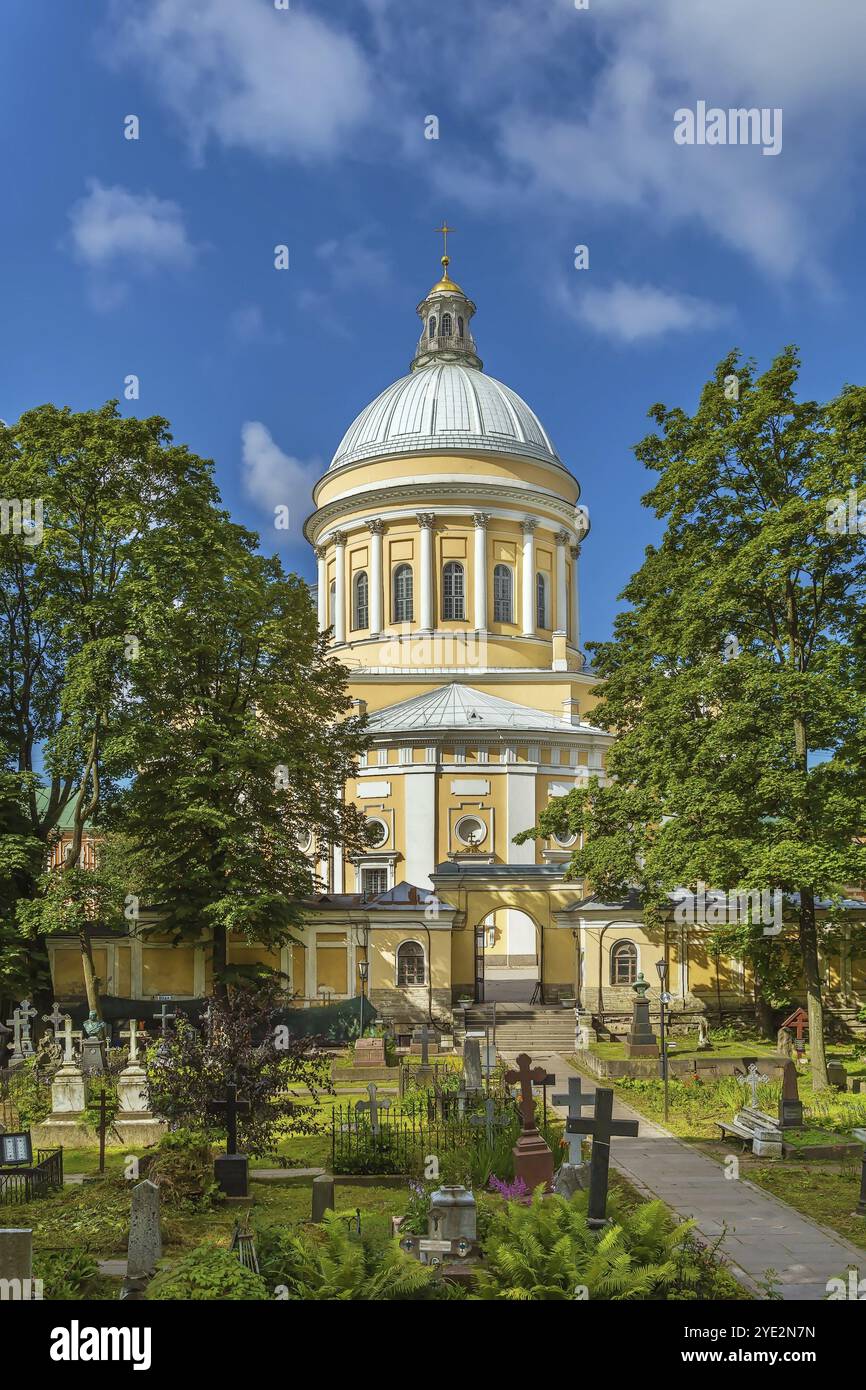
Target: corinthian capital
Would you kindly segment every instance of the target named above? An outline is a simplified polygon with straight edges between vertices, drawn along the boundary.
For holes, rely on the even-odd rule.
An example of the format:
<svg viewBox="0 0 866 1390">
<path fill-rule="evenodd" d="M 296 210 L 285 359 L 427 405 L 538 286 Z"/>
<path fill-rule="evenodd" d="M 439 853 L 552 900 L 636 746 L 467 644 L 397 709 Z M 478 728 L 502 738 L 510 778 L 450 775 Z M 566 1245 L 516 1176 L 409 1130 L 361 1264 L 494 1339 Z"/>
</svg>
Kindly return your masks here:
<svg viewBox="0 0 866 1390">
<path fill-rule="evenodd" d="M 473 514 L 473 521 L 476 528 L 481 529 L 485 529 L 489 523 L 490 517 L 489 513 L 479 511 Z"/>
<path fill-rule="evenodd" d="M 372 518 L 367 520 L 366 525 L 368 530 L 373 534 L 382 534 L 384 527 L 384 522 L 379 518 Z"/>
</svg>

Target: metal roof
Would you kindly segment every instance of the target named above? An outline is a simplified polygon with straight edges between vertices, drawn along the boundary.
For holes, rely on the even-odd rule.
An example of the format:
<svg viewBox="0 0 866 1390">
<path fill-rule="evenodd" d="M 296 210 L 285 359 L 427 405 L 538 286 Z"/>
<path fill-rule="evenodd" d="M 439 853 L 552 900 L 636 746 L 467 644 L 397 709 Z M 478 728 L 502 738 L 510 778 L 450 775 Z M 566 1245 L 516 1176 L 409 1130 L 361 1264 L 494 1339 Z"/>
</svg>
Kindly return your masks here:
<svg viewBox="0 0 866 1390">
<path fill-rule="evenodd" d="M 575 725 L 569 720 L 483 692 L 471 686 L 454 682 L 386 707 L 369 715 L 367 727 L 372 735 L 433 730 L 458 730 L 477 733 L 493 732 L 562 733 L 592 735 L 604 734 L 602 730 L 587 724 Z"/>
<path fill-rule="evenodd" d="M 553 445 L 535 413 L 512 389 L 477 368 L 451 363 L 431 365 L 399 379 L 387 388 L 359 414 L 342 439 L 329 468 L 334 469 L 350 463 L 376 457 L 446 450 L 461 450 L 503 453 L 561 463 Z"/>
</svg>

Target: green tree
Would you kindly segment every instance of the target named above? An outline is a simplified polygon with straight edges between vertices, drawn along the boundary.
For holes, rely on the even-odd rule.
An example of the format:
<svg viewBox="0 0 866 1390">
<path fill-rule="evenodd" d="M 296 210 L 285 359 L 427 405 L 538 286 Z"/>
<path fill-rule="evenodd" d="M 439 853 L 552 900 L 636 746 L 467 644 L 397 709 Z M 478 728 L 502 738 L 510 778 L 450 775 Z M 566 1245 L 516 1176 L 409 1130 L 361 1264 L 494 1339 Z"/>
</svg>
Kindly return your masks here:
<svg viewBox="0 0 866 1390">
<path fill-rule="evenodd" d="M 666 894 L 679 885 L 695 888 L 702 881 L 725 891 L 781 890 L 793 911 L 806 989 L 814 1085 L 827 1085 L 816 898 L 839 899 L 844 886 L 866 879 L 866 852 L 862 844 L 866 786 L 866 623 L 866 523 L 851 524 L 851 505 L 866 485 L 866 388 L 850 386 L 825 405 L 797 399 L 798 354 L 788 347 L 763 374 L 731 352 L 704 387 L 695 414 L 656 404 L 649 413 L 658 428 L 636 447 L 636 457 L 659 476 L 644 500 L 666 527 L 622 595 L 630 606 L 617 618 L 613 640 L 593 647 L 602 698 L 592 718 L 617 735 L 607 768 L 617 783 L 575 792 L 543 814 L 533 835 L 567 827 L 588 835 L 569 866 L 573 876 L 589 877 L 597 891 L 616 893 L 638 884 L 651 921 L 670 909 Z"/>
<path fill-rule="evenodd" d="M 136 865 L 140 894 L 160 910 L 159 929 L 179 940 L 198 940 L 205 931 L 212 943 L 214 984 L 222 992 L 238 973 L 227 964 L 230 935 L 275 949 L 293 939 L 291 930 L 303 919 L 301 902 L 318 884 L 312 844 L 323 854 L 338 843 L 350 852 L 368 844 L 365 817 L 345 802 L 344 787 L 366 742 L 362 720 L 352 715 L 344 668 L 328 654 L 326 637 L 320 633 L 307 584 L 283 572 L 279 560 L 256 553 L 256 536 L 228 523 L 203 546 L 196 537 L 166 531 L 137 579 L 137 657 L 130 667 L 130 700 L 121 740 L 125 763 L 136 770 L 132 784 L 114 798 L 113 819 L 140 847 Z M 176 600 L 169 608 L 154 601 L 168 571 L 173 575 Z"/>
<path fill-rule="evenodd" d="M 0 459 L 5 497 L 41 519 L 38 530 L 0 537 L 0 733 L 10 769 L 19 779 L 28 833 L 46 849 L 58 834 L 61 819 L 71 826 L 71 840 L 60 873 L 75 873 L 80 866 L 86 828 L 96 820 L 114 775 L 111 743 L 127 692 L 134 574 L 168 529 L 202 536 L 220 522 L 210 464 L 173 443 L 164 419 L 121 419 L 114 401 L 98 410 L 78 413 L 48 405 L 26 412 L 14 426 L 0 428 Z M 21 923 L 36 998 L 43 992 L 47 969 L 46 937 L 57 917 L 53 905 L 39 893 L 46 885 L 34 877 L 29 886 L 19 879 L 16 886 L 23 897 L 45 902 L 45 914 L 26 908 Z M 87 934 L 81 936 L 88 1007 L 99 1010 L 98 988 Z M 170 606 L 174 597 L 170 571 L 151 601 Z"/>
</svg>

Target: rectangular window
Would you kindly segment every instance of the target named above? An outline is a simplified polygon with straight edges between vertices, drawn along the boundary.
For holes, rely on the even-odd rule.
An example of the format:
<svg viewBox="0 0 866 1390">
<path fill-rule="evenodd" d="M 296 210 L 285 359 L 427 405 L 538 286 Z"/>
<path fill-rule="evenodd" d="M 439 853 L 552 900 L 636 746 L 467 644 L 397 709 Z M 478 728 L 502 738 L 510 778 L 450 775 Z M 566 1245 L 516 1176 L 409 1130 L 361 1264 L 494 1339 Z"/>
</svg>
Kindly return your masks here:
<svg viewBox="0 0 866 1390">
<path fill-rule="evenodd" d="M 362 873 L 362 893 L 365 898 L 372 899 L 388 891 L 388 868 L 380 868 L 363 868 Z"/>
</svg>

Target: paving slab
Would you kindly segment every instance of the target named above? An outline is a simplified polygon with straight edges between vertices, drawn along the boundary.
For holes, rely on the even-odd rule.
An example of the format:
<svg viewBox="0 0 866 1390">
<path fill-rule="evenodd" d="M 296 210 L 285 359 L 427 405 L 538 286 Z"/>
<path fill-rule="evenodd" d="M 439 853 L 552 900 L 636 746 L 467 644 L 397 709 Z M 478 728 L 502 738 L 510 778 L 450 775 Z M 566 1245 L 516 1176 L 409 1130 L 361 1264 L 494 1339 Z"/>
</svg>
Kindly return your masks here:
<svg viewBox="0 0 866 1390">
<path fill-rule="evenodd" d="M 611 1145 L 611 1163 L 630 1183 L 647 1196 L 662 1198 L 682 1219 L 693 1219 L 698 1232 L 713 1244 L 726 1232 L 719 1248 L 729 1261 L 732 1273 L 750 1292 L 759 1292 L 769 1270 L 775 1271 L 774 1285 L 784 1300 L 824 1300 L 829 1279 L 844 1275 L 851 1265 L 866 1275 L 866 1252 L 745 1179 L 727 1179 L 724 1167 L 637 1112 L 614 1095 L 614 1117 L 639 1121 L 639 1132 L 635 1138 L 614 1138 Z M 556 1076 L 557 1090 L 564 1091 L 574 1070 L 563 1056 L 553 1054 L 543 1061 Z M 583 1092 L 596 1092 L 596 1079 L 581 1072 Z M 553 1106 L 548 1090 L 548 1107 L 561 1116 L 567 1115 L 567 1106 Z"/>
</svg>

